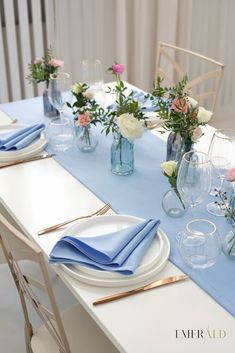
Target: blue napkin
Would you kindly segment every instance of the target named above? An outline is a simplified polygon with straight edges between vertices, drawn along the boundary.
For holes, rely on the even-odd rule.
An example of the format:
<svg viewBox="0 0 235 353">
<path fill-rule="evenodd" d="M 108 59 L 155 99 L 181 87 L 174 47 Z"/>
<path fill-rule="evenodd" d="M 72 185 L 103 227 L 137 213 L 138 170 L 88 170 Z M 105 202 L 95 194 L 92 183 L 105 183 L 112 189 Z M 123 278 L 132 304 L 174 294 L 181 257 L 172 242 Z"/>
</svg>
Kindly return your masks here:
<svg viewBox="0 0 235 353">
<path fill-rule="evenodd" d="M 59 263 L 72 264 L 76 263 L 97 269 L 118 272 L 127 275 L 133 274 L 140 263 L 156 234 L 156 231 L 161 221 L 151 219 L 128 228 L 115 232 L 99 236 L 84 237 L 74 236 L 64 236 L 58 241 L 52 250 L 49 259 L 50 263 Z"/>
<path fill-rule="evenodd" d="M 19 150 L 27 146 L 38 137 L 45 128 L 45 124 L 35 124 L 35 125 L 23 128 L 5 135 L 0 140 L 0 151 Z"/>
</svg>

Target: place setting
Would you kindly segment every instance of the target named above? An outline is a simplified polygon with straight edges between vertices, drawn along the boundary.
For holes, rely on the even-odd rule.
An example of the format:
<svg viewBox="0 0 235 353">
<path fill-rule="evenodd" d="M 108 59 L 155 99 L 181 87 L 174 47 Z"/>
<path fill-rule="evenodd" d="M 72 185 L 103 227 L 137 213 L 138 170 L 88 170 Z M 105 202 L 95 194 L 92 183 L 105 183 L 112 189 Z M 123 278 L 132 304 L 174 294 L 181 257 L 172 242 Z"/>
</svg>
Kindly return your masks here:
<svg viewBox="0 0 235 353">
<path fill-rule="evenodd" d="M 163 269 L 167 263 L 170 251 L 170 244 L 165 232 L 160 229 L 160 220 L 144 220 L 140 218 L 127 215 L 102 215 L 100 216 L 78 221 L 64 231 L 63 232 L 60 239 L 55 245 L 52 250 L 48 261 L 53 264 L 59 264 L 62 269 L 71 276 L 84 283 L 91 285 L 103 287 L 122 287 L 146 283 Z"/>
</svg>

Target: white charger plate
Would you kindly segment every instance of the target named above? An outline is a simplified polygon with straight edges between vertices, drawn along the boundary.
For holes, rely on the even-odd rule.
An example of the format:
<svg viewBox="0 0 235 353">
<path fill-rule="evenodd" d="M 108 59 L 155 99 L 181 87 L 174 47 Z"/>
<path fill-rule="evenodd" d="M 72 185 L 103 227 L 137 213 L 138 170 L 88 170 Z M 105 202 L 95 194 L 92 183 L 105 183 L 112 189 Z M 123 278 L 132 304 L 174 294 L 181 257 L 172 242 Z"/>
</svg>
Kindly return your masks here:
<svg viewBox="0 0 235 353">
<path fill-rule="evenodd" d="M 97 286 L 116 287 L 126 286 L 139 283 L 149 279 L 162 270 L 166 264 L 169 256 L 170 249 L 170 245 L 167 237 L 163 231 L 158 230 L 158 233 L 149 249 L 145 255 L 143 260 L 140 266 L 133 275 L 128 275 L 128 276 L 112 272 L 95 270 L 81 265 L 60 265 L 64 271 L 81 282 Z M 108 216 L 101 216 L 88 220 L 82 222 L 82 224 L 75 224 L 73 227 L 67 228 L 71 231 L 74 226 L 74 230 L 79 229 L 79 236 L 85 235 L 97 235 L 117 231 L 126 227 L 137 224 L 143 221 L 143 219 L 131 216 L 117 215 L 112 215 Z M 64 234 L 70 234 L 67 230 Z M 157 250 L 157 254 L 155 254 L 155 250 Z"/>
<path fill-rule="evenodd" d="M 44 132 L 41 132 L 40 136 L 36 139 L 29 145 L 17 151 L 0 151 L 0 162 L 4 162 L 17 161 L 17 160 L 32 156 L 42 151 L 46 145 L 47 141 Z M 0 135 L 16 131 L 17 130 L 26 127 L 30 125 L 22 124 L 7 124 L 9 125 L 4 125 L 0 126 Z"/>
</svg>

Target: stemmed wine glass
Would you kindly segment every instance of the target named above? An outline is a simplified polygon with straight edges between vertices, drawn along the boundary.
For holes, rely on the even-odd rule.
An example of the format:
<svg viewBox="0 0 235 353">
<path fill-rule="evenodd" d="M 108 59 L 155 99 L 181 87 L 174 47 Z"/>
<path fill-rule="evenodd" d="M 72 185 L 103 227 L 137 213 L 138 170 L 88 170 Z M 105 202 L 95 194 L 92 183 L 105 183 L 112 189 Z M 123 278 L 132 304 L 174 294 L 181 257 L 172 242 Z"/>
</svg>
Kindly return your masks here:
<svg viewBox="0 0 235 353">
<path fill-rule="evenodd" d="M 73 129 L 71 123 L 69 119 L 63 116 L 63 110 L 66 103 L 68 102 L 70 103 L 72 99 L 71 87 L 70 74 L 61 72 L 50 75 L 49 91 L 48 91 L 50 103 L 59 111 L 59 117 L 51 119 L 49 123 L 49 141 L 52 148 L 56 151 L 64 151 L 73 146 L 74 134 Z"/>
<path fill-rule="evenodd" d="M 212 166 L 208 155 L 202 152 L 190 151 L 184 154 L 179 168 L 177 179 L 177 189 L 183 201 L 193 208 L 198 204 L 204 201 L 204 200 L 209 193 L 211 188 Z"/>
<path fill-rule="evenodd" d="M 216 177 L 220 180 L 220 184 L 219 188 L 222 189 L 223 187 L 223 180 L 224 182 L 226 172 L 235 164 L 235 131 L 231 130 L 219 129 L 221 130 L 216 130 L 212 138 L 209 149 L 209 154 L 213 167 L 213 172 Z M 212 214 L 218 216 L 224 216 L 225 212 L 225 209 L 216 203 L 212 202 L 207 205 L 207 211 Z M 213 189 L 212 194 L 213 196 Z"/>
</svg>

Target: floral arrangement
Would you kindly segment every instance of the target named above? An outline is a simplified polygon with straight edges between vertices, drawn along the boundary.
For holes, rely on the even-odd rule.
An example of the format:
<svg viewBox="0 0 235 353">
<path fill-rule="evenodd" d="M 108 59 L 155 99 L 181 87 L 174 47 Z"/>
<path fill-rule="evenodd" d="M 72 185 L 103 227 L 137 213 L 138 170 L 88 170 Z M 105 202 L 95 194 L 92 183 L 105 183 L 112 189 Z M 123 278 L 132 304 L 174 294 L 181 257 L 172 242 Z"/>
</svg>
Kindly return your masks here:
<svg viewBox="0 0 235 353">
<path fill-rule="evenodd" d="M 101 122 L 101 118 L 104 113 L 104 109 L 97 104 L 94 98 L 94 94 L 89 90 L 89 86 L 87 84 L 77 83 L 72 86 L 72 94 L 74 98 L 74 104 L 67 103 L 67 106 L 72 109 L 74 115 L 75 125 L 80 126 L 87 126 L 90 124 L 96 125 L 97 122 Z"/>
<path fill-rule="evenodd" d="M 187 85 L 188 79 L 185 75 L 182 80 L 173 87 L 163 87 L 161 86 L 163 79 L 157 77 L 154 90 L 152 94 L 153 96 L 158 98 L 158 106 L 156 110 L 163 121 L 162 127 L 167 131 L 172 131 L 180 134 L 184 143 L 191 142 L 196 142 L 203 134 L 200 126 L 207 124 L 212 116 L 212 112 L 207 110 L 200 106 L 199 106 L 197 101 L 191 97 L 187 91 Z"/>
<path fill-rule="evenodd" d="M 51 73 L 52 74 L 57 73 L 58 69 L 63 67 L 64 63 L 63 61 L 54 58 L 53 56 L 53 52 L 51 48 L 48 48 L 44 56 L 41 58 L 36 57 L 33 62 L 28 65 L 29 70 L 29 74 L 27 77 L 30 83 L 34 82 L 38 83 L 42 82 L 46 82 L 47 89 L 48 87 Z"/>
<path fill-rule="evenodd" d="M 221 208 L 221 209 L 225 211 L 225 217 L 231 224 L 233 228 L 231 232 L 232 236 L 231 235 L 227 243 L 227 249 L 228 255 L 230 255 L 235 252 L 235 194 L 234 194 L 229 198 L 226 191 L 219 190 L 215 189 L 216 193 L 217 201 L 214 202 Z M 235 183 L 235 167 L 228 170 L 228 171 L 225 175 L 225 179 L 229 182 Z"/>
<path fill-rule="evenodd" d="M 161 166 L 161 170 L 166 177 L 167 177 L 169 182 L 171 186 L 175 191 L 175 192 L 179 199 L 184 209 L 187 208 L 182 200 L 180 195 L 177 189 L 177 183 L 178 167 L 178 163 L 175 161 L 171 160 L 169 161 L 168 161 L 161 163 L 160 168 Z"/>
<path fill-rule="evenodd" d="M 109 107 L 107 112 L 103 120 L 103 124 L 106 135 L 110 133 L 119 133 L 125 138 L 131 141 L 142 136 L 144 130 L 143 127 L 142 121 L 145 120 L 144 114 L 141 110 L 139 102 L 133 98 L 133 90 L 129 95 L 125 95 L 127 88 L 124 83 L 121 79 L 121 74 L 126 70 L 123 64 L 114 63 L 107 71 L 116 76 L 116 85 L 114 89 L 109 88 L 109 93 L 113 93 L 116 94 L 116 101 L 114 106 Z"/>
</svg>

